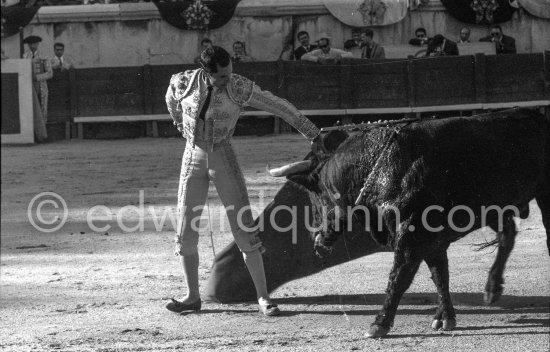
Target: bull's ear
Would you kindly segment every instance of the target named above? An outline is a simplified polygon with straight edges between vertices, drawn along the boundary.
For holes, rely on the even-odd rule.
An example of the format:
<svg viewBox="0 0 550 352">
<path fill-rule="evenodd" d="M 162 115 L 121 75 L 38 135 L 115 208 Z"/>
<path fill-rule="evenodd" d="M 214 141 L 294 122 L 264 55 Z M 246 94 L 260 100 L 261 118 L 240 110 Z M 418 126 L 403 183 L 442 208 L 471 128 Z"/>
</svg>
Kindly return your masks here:
<svg viewBox="0 0 550 352">
<path fill-rule="evenodd" d="M 320 194 L 320 189 L 318 185 L 318 179 L 314 175 L 308 174 L 302 174 L 300 175 L 295 175 L 288 177 L 288 180 L 295 184 L 304 188 L 308 191 L 313 192 L 317 194 Z"/>
</svg>

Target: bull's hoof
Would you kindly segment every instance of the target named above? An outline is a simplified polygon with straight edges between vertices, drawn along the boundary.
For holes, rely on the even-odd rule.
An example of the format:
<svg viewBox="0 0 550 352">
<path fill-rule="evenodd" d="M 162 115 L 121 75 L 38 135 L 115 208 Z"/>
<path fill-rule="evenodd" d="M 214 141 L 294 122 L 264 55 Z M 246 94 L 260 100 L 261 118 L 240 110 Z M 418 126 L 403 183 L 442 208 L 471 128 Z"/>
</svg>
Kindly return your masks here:
<svg viewBox="0 0 550 352">
<path fill-rule="evenodd" d="M 442 328 L 443 324 L 443 321 L 439 319 L 434 319 L 431 325 L 431 326 L 433 330 L 437 331 Z"/>
<path fill-rule="evenodd" d="M 502 291 L 492 292 L 486 291 L 484 295 L 484 302 L 486 305 L 490 305 L 493 304 L 499 300 L 502 294 Z"/>
<path fill-rule="evenodd" d="M 452 318 L 448 319 L 444 319 L 443 321 L 443 325 L 441 329 L 445 331 L 451 331 L 455 329 L 457 325 L 456 319 Z"/>
<path fill-rule="evenodd" d="M 365 337 L 370 338 L 378 338 L 386 336 L 389 332 L 390 330 L 389 328 L 385 328 L 379 325 L 375 324 L 372 324 L 365 336 Z"/>
<path fill-rule="evenodd" d="M 434 319 L 431 326 L 433 330 L 438 331 L 450 331 L 455 329 L 457 324 L 456 319 L 452 318 L 453 319 L 446 319 L 442 320 L 438 319 Z"/>
</svg>

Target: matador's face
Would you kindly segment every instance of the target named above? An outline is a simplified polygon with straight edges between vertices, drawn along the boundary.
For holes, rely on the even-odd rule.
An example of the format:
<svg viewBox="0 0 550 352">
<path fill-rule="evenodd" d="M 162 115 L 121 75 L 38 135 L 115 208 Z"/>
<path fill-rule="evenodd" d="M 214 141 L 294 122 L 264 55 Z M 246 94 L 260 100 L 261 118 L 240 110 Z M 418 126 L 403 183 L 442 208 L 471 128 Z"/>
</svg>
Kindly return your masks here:
<svg viewBox="0 0 550 352">
<path fill-rule="evenodd" d="M 217 66 L 217 72 L 213 73 L 209 73 L 209 76 L 210 84 L 220 89 L 225 88 L 225 87 L 229 82 L 232 71 L 232 64 L 230 61 L 229 64 L 225 67 Z"/>
</svg>

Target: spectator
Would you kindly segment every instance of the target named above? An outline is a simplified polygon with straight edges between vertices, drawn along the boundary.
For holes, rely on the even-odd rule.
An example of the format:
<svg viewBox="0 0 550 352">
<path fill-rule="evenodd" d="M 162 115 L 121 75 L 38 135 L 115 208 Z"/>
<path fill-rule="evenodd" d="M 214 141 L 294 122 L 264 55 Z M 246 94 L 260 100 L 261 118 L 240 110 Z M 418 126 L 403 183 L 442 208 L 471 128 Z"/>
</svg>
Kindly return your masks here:
<svg viewBox="0 0 550 352">
<path fill-rule="evenodd" d="M 492 25 L 490 28 L 490 35 L 480 39 L 480 42 L 494 42 L 496 45 L 496 54 L 515 54 L 516 52 L 515 39 L 509 36 L 503 35 L 502 28 L 498 25 Z"/>
<path fill-rule="evenodd" d="M 302 56 L 306 53 L 308 53 L 318 48 L 317 47 L 316 45 L 311 45 L 309 41 L 310 41 L 309 33 L 305 31 L 300 31 L 297 36 L 299 42 L 300 42 L 301 46 L 300 46 L 294 50 L 294 56 L 295 60 L 300 60 Z"/>
<path fill-rule="evenodd" d="M 231 59 L 233 63 L 238 62 L 250 62 L 254 61 L 253 58 L 247 55 L 245 43 L 240 41 L 235 41 L 233 44 L 233 54 L 231 57 Z"/>
<path fill-rule="evenodd" d="M 361 47 L 356 44 L 354 40 L 350 39 L 344 42 L 344 49 L 345 51 L 350 53 L 356 58 L 360 58 L 361 56 Z"/>
<path fill-rule="evenodd" d="M 23 54 L 23 58 L 32 60 L 33 92 L 33 101 L 35 102 L 33 111 L 35 128 L 35 134 L 38 142 L 43 141 L 47 138 L 46 128 L 48 105 L 48 90 L 47 81 L 53 77 L 53 71 L 50 62 L 50 60 L 42 56 L 38 50 L 39 44 L 42 40 L 39 36 L 32 35 L 25 38 L 23 42 L 28 45 L 29 50 Z"/>
<path fill-rule="evenodd" d="M 361 32 L 361 40 L 363 44 L 361 54 L 361 58 L 374 59 L 385 58 L 385 53 L 384 48 L 373 40 L 373 30 L 367 28 Z"/>
<path fill-rule="evenodd" d="M 329 36 L 325 34 L 321 34 L 318 43 L 318 48 L 301 56 L 301 61 L 309 61 L 316 62 L 322 64 L 326 64 L 339 63 L 342 58 L 354 58 L 353 54 L 349 52 L 340 49 L 330 48 L 330 40 Z"/>
<path fill-rule="evenodd" d="M 456 43 L 446 38 L 440 34 L 436 34 L 433 38 L 428 45 L 426 56 L 448 56 L 459 55 L 458 47 Z"/>
<path fill-rule="evenodd" d="M 359 29 L 353 29 L 352 32 L 352 39 L 356 44 L 357 46 L 361 46 L 362 42 L 361 35 L 362 31 Z"/>
<path fill-rule="evenodd" d="M 354 57 L 359 58 L 361 57 L 361 48 L 362 44 L 361 37 L 361 30 L 357 29 L 353 29 L 352 32 L 352 39 L 346 40 L 344 43 L 344 50 L 352 53 Z"/>
<path fill-rule="evenodd" d="M 51 66 L 54 71 L 61 71 L 68 70 L 74 67 L 72 60 L 64 55 L 65 44 L 59 42 L 54 44 L 54 52 L 55 56 L 50 59 Z"/>
<path fill-rule="evenodd" d="M 205 50 L 208 48 L 212 48 L 213 47 L 213 43 L 210 39 L 206 37 L 201 40 L 201 48 L 199 53 L 194 59 L 194 63 L 196 64 L 200 64 L 200 54 Z"/>
<path fill-rule="evenodd" d="M 421 27 L 415 30 L 415 38 L 410 39 L 409 44 L 411 45 L 420 46 L 427 45 L 430 39 L 427 35 L 426 29 L 425 29 Z"/>
<path fill-rule="evenodd" d="M 459 43 L 461 44 L 470 43 L 470 39 L 469 41 L 470 35 L 470 28 L 466 27 L 465 27 L 460 30 L 460 36 L 458 42 Z"/>
</svg>

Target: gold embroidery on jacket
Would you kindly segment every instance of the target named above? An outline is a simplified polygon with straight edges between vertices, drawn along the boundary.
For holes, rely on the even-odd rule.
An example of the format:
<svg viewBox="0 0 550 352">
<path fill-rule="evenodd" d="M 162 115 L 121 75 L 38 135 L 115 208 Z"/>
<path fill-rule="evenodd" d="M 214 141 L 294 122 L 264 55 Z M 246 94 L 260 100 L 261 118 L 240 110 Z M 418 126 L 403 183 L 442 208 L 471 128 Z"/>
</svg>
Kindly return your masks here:
<svg viewBox="0 0 550 352">
<path fill-rule="evenodd" d="M 254 82 L 245 77 L 241 76 L 237 74 L 231 74 L 230 84 L 228 86 L 228 92 L 232 100 L 239 105 L 243 105 L 249 102 L 251 98 L 254 87 Z"/>
</svg>

